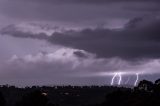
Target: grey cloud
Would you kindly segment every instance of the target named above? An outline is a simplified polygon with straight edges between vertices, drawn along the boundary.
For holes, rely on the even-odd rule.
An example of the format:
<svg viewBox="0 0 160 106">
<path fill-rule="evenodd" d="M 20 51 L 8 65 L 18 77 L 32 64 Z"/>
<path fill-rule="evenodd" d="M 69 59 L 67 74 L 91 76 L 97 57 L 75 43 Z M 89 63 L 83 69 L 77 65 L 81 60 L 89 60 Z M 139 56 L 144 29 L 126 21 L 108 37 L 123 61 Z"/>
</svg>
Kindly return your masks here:
<svg viewBox="0 0 160 106">
<path fill-rule="evenodd" d="M 49 53 L 39 53 L 35 55 L 27 55 L 22 57 L 14 56 L 8 61 L 7 62 L 0 65 L 0 69 L 6 71 L 1 71 L 0 73 L 1 79 L 21 79 L 21 78 L 25 80 L 28 79 L 51 79 L 55 81 L 52 82 L 56 82 L 55 80 L 59 80 L 64 77 L 71 77 L 73 78 L 76 74 L 76 76 L 80 76 L 84 74 L 85 73 L 89 72 L 89 74 L 92 74 L 91 71 L 93 72 L 97 72 L 96 68 L 97 69 L 104 68 L 105 66 L 102 61 L 94 59 L 95 58 L 91 56 L 92 54 L 88 57 L 83 59 L 80 57 L 73 54 L 76 52 L 80 52 L 80 51 L 79 50 L 65 49 L 60 49 L 55 52 Z M 85 51 L 84 53 L 81 51 L 84 55 L 87 55 Z M 93 67 L 92 64 L 95 64 Z M 96 64 L 96 62 L 98 63 L 100 64 Z M 65 56 L 64 54 L 65 52 Z"/>
<path fill-rule="evenodd" d="M 123 83 L 125 76 L 130 76 L 128 77 L 135 75 L 136 73 L 143 74 L 147 74 L 154 73 L 159 74 L 160 63 L 160 59 L 151 60 L 147 60 L 140 63 L 142 64 L 133 64 L 127 61 L 122 60 L 117 58 L 105 59 L 97 59 L 93 57 L 80 59 L 78 59 L 82 57 L 77 57 L 72 53 L 77 52 L 79 52 L 79 50 L 75 50 L 70 54 L 70 51 L 64 51 L 63 49 L 60 55 L 58 51 L 58 54 L 60 58 L 57 58 L 57 53 L 53 52 L 54 53 L 45 53 L 47 54 L 41 53 L 36 55 L 32 55 L 21 57 L 15 56 L 8 62 L 4 64 L 0 64 L 0 69 L 6 71 L 1 71 L 0 74 L 0 78 L 2 83 L 6 83 L 13 84 L 13 81 L 16 85 L 18 84 L 22 85 L 43 84 L 41 85 L 48 84 L 81 84 L 101 84 L 109 84 L 109 82 L 114 74 L 114 72 L 122 72 L 123 76 L 123 80 L 122 83 Z M 81 63 L 74 68 L 73 67 L 73 63 L 74 65 L 77 61 Z M 101 78 L 104 77 L 99 83 L 97 82 L 98 78 Z M 95 81 L 90 80 L 95 77 Z M 69 58 L 65 58 L 68 54 Z M 63 53 L 67 53 L 64 56 Z M 73 80 L 68 80 L 68 79 L 72 79 Z M 40 83 L 35 83 L 35 82 L 39 82 Z M 60 61 L 63 60 L 65 61 Z"/>
<path fill-rule="evenodd" d="M 103 3 L 101 4 L 106 3 L 121 2 L 159 2 L 159 0 L 66 0 L 68 1 L 64 0 L 46 0 L 48 1 L 40 0 L 29 0 L 27 1 L 36 2 L 51 3 L 92 3 L 90 4 L 94 3 L 98 4 L 96 3 Z M 21 0 L 15 0 L 18 1 L 23 1 Z"/>
<path fill-rule="evenodd" d="M 15 37 L 26 38 L 31 38 L 42 39 L 46 39 L 47 37 L 45 33 L 40 33 L 36 36 L 35 37 L 32 33 L 28 32 L 25 32 L 21 31 L 18 29 L 17 28 L 13 23 L 12 25 L 10 25 L 1 29 L 1 31 L 0 31 L 2 35 L 9 34 Z"/>
<path fill-rule="evenodd" d="M 36 20 L 45 21 L 53 21 L 70 22 L 75 24 L 79 24 L 84 23 L 82 24 L 89 23 L 100 23 L 109 21 L 112 19 L 128 19 L 135 16 L 141 16 L 146 14 L 149 15 L 156 11 L 159 11 L 159 4 L 158 0 L 153 1 L 149 0 L 147 0 L 151 2 L 147 2 L 143 0 L 137 0 L 133 2 L 128 2 L 133 0 L 126 1 L 124 0 L 73 0 L 46 0 L 48 1 L 40 0 L 12 0 L 8 0 L 1 3 L 0 4 L 0 14 L 10 18 L 12 19 L 23 20 L 31 20 L 38 21 Z M 56 2 L 60 3 L 62 4 L 57 4 Z M 141 10 L 146 10 L 144 11 L 139 11 Z M 112 2 L 113 3 L 108 3 L 108 2 Z M 91 5 L 94 4 L 96 5 Z"/>
<path fill-rule="evenodd" d="M 51 38 L 49 38 L 49 41 L 53 43 L 71 47 L 80 49 L 85 50 L 89 52 L 97 54 L 100 57 L 110 58 L 111 57 L 118 57 L 126 59 L 147 58 L 159 58 L 160 56 L 160 42 L 159 44 L 160 38 L 160 33 L 159 29 L 160 25 L 160 21 L 159 19 L 155 20 L 137 18 L 133 20 L 132 20 L 128 23 L 124 29 L 118 31 L 114 30 L 100 29 L 90 30 L 92 29 L 86 29 L 79 32 L 73 31 L 66 33 L 53 34 Z"/>
<path fill-rule="evenodd" d="M 127 76 L 128 74 L 132 75 L 136 73 L 149 74 L 159 73 L 160 65 L 160 21 L 160 0 L 0 0 L 0 19 L 1 23 L 0 28 L 8 24 L 15 23 L 0 30 L 0 33 L 5 36 L 0 36 L 0 50 L 2 51 L 0 54 L 0 71 L 0 83 L 8 83 L 8 82 L 16 84 L 40 84 L 44 83 L 57 84 L 78 84 L 83 83 L 88 84 L 92 83 L 93 84 L 102 83 L 106 84 L 106 79 L 108 82 L 112 79 L 107 79 L 106 76 L 115 72 L 125 72 Z M 10 63 L 4 63 L 4 61 L 14 54 L 13 59 Z M 131 20 L 122 28 L 122 27 L 130 18 L 135 18 Z M 98 77 L 102 78 L 104 75 L 104 79 L 98 82 Z M 64 48 L 68 48 L 58 52 L 54 51 Z M 31 26 L 24 23 L 33 23 Z M 50 25 L 57 26 L 54 28 L 50 27 Z M 95 79 L 91 81 L 91 77 L 95 77 Z M 98 24 L 101 27 L 95 28 Z M 111 29 L 116 27 L 121 29 Z M 68 29 L 61 31 L 64 28 Z M 46 24 L 41 26 L 42 23 Z M 26 28 L 30 27 L 29 30 Z"/>
<path fill-rule="evenodd" d="M 79 31 L 72 30 L 59 33 L 60 32 L 56 32 L 51 36 L 47 36 L 47 34 L 44 38 L 50 43 L 60 45 L 77 49 L 84 50 L 97 55 L 97 57 L 106 58 L 118 57 L 124 59 L 133 59 L 154 58 L 159 58 L 160 56 L 160 42 L 159 44 L 160 38 L 160 29 L 159 31 L 160 23 L 160 19 L 152 18 L 148 17 L 150 18 L 136 18 L 132 20 L 122 29 L 116 30 L 112 30 L 103 28 L 95 29 L 86 29 Z M 13 33 L 14 31 L 12 31 L 6 32 L 8 31 L 4 32 L 10 34 L 10 35 L 20 37 L 18 36 L 26 37 L 26 34 L 22 32 L 20 34 L 15 31 L 16 32 L 17 33 Z M 29 36 L 35 38 L 39 38 L 39 36 L 32 34 L 28 34 L 32 36 Z M 75 55 L 77 55 L 82 56 L 81 52 Z"/>
<path fill-rule="evenodd" d="M 73 53 L 75 54 L 73 55 L 75 55 L 82 58 L 87 58 L 88 56 L 82 52 L 81 51 L 77 51 Z"/>
</svg>

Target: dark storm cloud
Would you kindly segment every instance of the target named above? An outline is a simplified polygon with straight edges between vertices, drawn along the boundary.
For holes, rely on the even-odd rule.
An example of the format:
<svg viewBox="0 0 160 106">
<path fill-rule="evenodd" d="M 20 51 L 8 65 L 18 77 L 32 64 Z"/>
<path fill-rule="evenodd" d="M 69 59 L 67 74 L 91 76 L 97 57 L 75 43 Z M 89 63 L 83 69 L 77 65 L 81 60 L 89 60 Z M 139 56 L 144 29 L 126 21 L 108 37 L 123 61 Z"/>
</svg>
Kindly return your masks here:
<svg viewBox="0 0 160 106">
<path fill-rule="evenodd" d="M 82 52 L 80 51 L 76 51 L 75 50 L 74 55 L 81 58 L 87 58 L 88 56 Z"/>
<path fill-rule="evenodd" d="M 160 25 L 160 20 L 148 20 L 139 18 L 135 18 L 128 23 L 124 29 L 118 31 L 118 30 L 97 29 L 94 30 L 88 29 L 83 30 L 78 32 L 74 31 L 73 31 L 66 33 L 53 34 L 51 38 L 48 38 L 50 42 L 62 45 L 80 49 L 85 50 L 89 52 L 97 54 L 100 57 L 110 58 L 111 57 L 118 57 L 126 59 L 141 58 L 159 58 L 160 56 L 160 42 L 159 44 L 160 38 L 160 29 L 159 31 Z"/>
<path fill-rule="evenodd" d="M 98 76 L 103 77 L 104 75 L 104 80 L 99 82 L 101 84 L 111 80 L 112 79 L 106 79 L 106 76 L 113 76 L 115 72 L 126 75 L 145 74 L 159 74 L 160 64 L 160 0 L 0 0 L 0 28 L 9 25 L 8 27 L 1 29 L 0 34 L 0 83 L 4 84 L 9 83 L 20 84 L 24 85 L 31 84 L 78 84 L 82 83 L 89 84 L 97 84 Z M 91 81 L 91 77 L 95 77 L 95 81 Z M 70 81 L 66 79 L 70 77 Z M 120 29 L 114 29 L 116 28 L 122 28 Z"/>
<path fill-rule="evenodd" d="M 54 3 L 105 3 L 120 2 L 159 2 L 159 0 L 46 0 L 48 1 L 40 0 L 27 0 L 30 1 L 35 2 L 33 1 L 38 2 Z M 15 0 L 18 1 L 22 1 L 20 0 Z M 24 1 L 26 0 L 22 0 Z"/>
<path fill-rule="evenodd" d="M 98 29 L 86 29 L 79 31 L 72 30 L 63 32 L 56 32 L 51 35 L 53 36 L 47 36 L 46 34 L 45 40 L 46 40 L 53 44 L 64 45 L 62 46 L 70 47 L 78 49 L 81 49 L 95 54 L 99 57 L 108 58 L 115 57 L 119 57 L 125 59 L 130 59 L 151 58 L 159 58 L 160 56 L 160 29 L 159 31 L 160 25 L 160 19 L 156 18 L 134 18 L 134 19 L 128 22 L 123 29 L 115 30 L 111 30 L 103 28 Z M 21 32 L 19 36 L 19 32 L 13 31 L 6 31 L 5 34 L 9 34 L 13 36 L 19 37 L 20 36 L 26 37 L 26 35 Z M 33 35 L 29 37 L 38 38 L 39 38 L 39 36 L 32 34 Z M 76 55 L 82 56 L 82 54 L 80 53 L 76 53 Z"/>
<path fill-rule="evenodd" d="M 4 0 L 0 1 L 0 14 L 13 19 L 24 20 L 30 20 L 37 21 L 41 20 L 46 21 L 59 21 L 63 22 L 84 23 L 89 22 L 94 23 L 100 23 L 109 21 L 111 21 L 107 19 L 130 19 L 131 17 L 138 16 L 148 15 L 152 14 L 156 11 L 157 12 L 159 12 L 159 1 L 157 0 L 107 0 Z"/>
<path fill-rule="evenodd" d="M 17 29 L 13 23 L 12 25 L 10 25 L 6 27 L 1 29 L 1 31 L 0 31 L 2 35 L 7 34 L 9 34 L 15 37 L 26 38 L 30 38 L 43 39 L 47 39 L 47 37 L 45 33 L 40 33 L 37 35 L 36 36 L 31 33 L 27 32 L 24 32 Z"/>
</svg>

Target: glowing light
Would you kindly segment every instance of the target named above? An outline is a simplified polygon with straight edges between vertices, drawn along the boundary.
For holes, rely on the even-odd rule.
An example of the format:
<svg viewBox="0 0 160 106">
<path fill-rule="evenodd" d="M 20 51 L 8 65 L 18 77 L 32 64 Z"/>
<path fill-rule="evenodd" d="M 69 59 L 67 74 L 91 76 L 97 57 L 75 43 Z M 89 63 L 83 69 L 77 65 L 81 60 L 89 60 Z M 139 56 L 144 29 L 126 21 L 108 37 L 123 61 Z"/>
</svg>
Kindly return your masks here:
<svg viewBox="0 0 160 106">
<path fill-rule="evenodd" d="M 135 86 L 136 86 L 139 79 L 139 75 L 140 74 L 136 73 L 136 79 L 134 85 Z"/>
<path fill-rule="evenodd" d="M 114 81 L 118 74 L 119 79 L 118 80 L 118 85 L 121 85 L 122 80 L 122 76 L 121 73 L 115 73 L 113 77 L 112 76 L 111 85 L 115 84 L 114 83 Z"/>
<path fill-rule="evenodd" d="M 121 73 L 118 73 L 119 78 L 118 85 L 121 85 L 122 77 Z"/>
<path fill-rule="evenodd" d="M 115 74 L 112 79 L 111 81 L 111 85 L 115 84 L 114 83 L 114 80 L 116 77 L 118 73 L 115 73 Z"/>
</svg>

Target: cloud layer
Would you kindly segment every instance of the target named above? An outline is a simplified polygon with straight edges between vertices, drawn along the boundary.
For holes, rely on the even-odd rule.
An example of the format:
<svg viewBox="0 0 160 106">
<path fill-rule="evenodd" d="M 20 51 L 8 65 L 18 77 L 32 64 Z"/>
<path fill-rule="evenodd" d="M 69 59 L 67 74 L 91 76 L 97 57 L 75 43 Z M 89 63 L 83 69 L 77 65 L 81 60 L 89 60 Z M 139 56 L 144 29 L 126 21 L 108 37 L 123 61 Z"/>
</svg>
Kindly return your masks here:
<svg viewBox="0 0 160 106">
<path fill-rule="evenodd" d="M 125 79 L 132 76 L 137 74 L 142 75 L 154 74 L 159 73 L 160 64 L 160 60 L 159 59 L 147 60 L 139 62 L 140 63 L 134 62 L 129 62 L 118 58 L 102 59 L 97 59 L 94 54 L 91 54 L 82 50 L 65 48 L 62 48 L 54 52 L 46 53 L 41 52 L 35 55 L 31 55 L 31 54 L 21 57 L 15 55 L 9 60 L 7 62 L 0 65 L 0 70 L 6 70 L 4 71 L 0 71 L 0 78 L 3 83 L 6 81 L 7 83 L 11 84 L 15 84 L 21 86 L 30 85 L 41 84 L 39 85 L 53 84 L 51 85 L 58 84 L 71 84 L 75 85 L 94 84 L 99 84 L 101 85 L 106 84 L 110 84 L 111 78 L 115 73 L 121 73 L 123 77 L 122 84 L 125 84 Z M 102 78 L 101 81 L 97 79 Z M 13 80 L 10 82 L 11 78 Z M 133 78 L 133 80 L 131 82 L 135 80 Z"/>
<path fill-rule="evenodd" d="M 26 32 L 19 30 L 16 29 L 15 26 L 11 26 L 4 28 L 1 32 L 2 34 L 6 34 L 17 37 L 32 38 L 42 39 L 54 44 L 60 45 L 73 48 L 76 49 L 84 50 L 86 51 L 97 55 L 97 57 L 104 58 L 111 58 L 116 57 L 124 59 L 143 59 L 148 58 L 146 59 L 159 58 L 160 56 L 160 42 L 159 44 L 160 37 L 160 33 L 159 29 L 160 25 L 160 21 L 159 17 L 155 18 L 151 18 L 149 17 L 147 18 L 133 18 L 135 19 L 129 21 L 122 29 L 114 29 L 112 30 L 104 28 L 89 29 L 91 28 L 80 30 L 81 31 L 72 30 L 60 32 L 55 32 L 51 35 L 49 36 L 45 33 L 41 33 L 35 34 L 31 32 Z"/>
<path fill-rule="evenodd" d="M 130 76 L 138 74 L 142 75 L 159 74 L 160 64 L 160 29 L 159 31 L 160 23 L 160 4 L 159 0 L 0 0 L 0 19 L 1 25 L 0 38 L 0 50 L 2 51 L 0 54 L 0 83 L 18 83 L 20 80 L 22 84 L 45 84 L 78 84 L 83 83 L 88 84 L 109 83 L 112 76 L 116 73 L 124 74 L 122 76 Z M 155 79 L 154 75 L 151 79 Z M 135 78 L 131 81 L 133 82 Z"/>
</svg>

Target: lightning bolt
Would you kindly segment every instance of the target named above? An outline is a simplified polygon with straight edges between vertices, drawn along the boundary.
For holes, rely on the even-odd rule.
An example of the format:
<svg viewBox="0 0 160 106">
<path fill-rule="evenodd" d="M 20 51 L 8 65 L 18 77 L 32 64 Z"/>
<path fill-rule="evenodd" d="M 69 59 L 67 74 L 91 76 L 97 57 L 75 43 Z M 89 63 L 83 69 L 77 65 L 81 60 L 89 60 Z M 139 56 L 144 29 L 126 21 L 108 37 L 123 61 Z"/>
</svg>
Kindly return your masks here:
<svg viewBox="0 0 160 106">
<path fill-rule="evenodd" d="M 121 85 L 122 77 L 121 73 L 118 73 L 119 78 L 118 85 Z"/>
<path fill-rule="evenodd" d="M 121 73 L 115 73 L 113 77 L 112 76 L 111 85 L 115 84 L 114 83 L 114 81 L 118 74 L 119 79 L 118 80 L 118 85 L 121 85 L 122 77 Z"/>
<path fill-rule="evenodd" d="M 116 72 L 115 74 L 112 78 L 111 83 L 112 86 L 114 84 L 114 80 L 118 74 Z"/>
<path fill-rule="evenodd" d="M 139 73 L 136 73 L 136 79 L 134 85 L 135 86 L 136 86 L 139 79 Z"/>
</svg>

